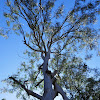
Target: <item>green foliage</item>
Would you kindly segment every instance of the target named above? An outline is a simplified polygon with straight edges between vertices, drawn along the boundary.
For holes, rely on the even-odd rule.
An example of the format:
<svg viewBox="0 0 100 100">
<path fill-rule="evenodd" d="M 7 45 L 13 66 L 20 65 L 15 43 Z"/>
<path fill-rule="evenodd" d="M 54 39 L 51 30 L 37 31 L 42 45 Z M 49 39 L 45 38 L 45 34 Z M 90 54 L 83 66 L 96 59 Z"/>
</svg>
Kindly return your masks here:
<svg viewBox="0 0 100 100">
<path fill-rule="evenodd" d="M 58 8 L 56 14 L 55 12 L 55 17 L 58 18 L 62 16 L 63 14 L 64 5 L 63 4 L 59 7 Z"/>
<path fill-rule="evenodd" d="M 1 27 L 0 29 L 0 35 L 7 39 L 8 38 L 7 34 L 4 34 L 4 31 Z M 7 32 L 6 31 L 6 33 L 7 33 Z"/>
<path fill-rule="evenodd" d="M 10 21 L 6 21 L 7 25 L 10 26 Z"/>
</svg>

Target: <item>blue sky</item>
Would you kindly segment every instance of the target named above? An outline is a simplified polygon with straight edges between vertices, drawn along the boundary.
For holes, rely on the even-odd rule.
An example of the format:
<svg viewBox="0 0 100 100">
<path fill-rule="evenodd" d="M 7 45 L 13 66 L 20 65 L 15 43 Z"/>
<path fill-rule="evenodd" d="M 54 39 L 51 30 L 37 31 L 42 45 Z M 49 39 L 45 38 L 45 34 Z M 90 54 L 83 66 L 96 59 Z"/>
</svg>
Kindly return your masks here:
<svg viewBox="0 0 100 100">
<path fill-rule="evenodd" d="M 0 87 L 1 89 L 4 85 L 5 87 L 5 84 L 1 82 L 1 79 L 2 80 L 8 77 L 8 76 L 13 74 L 16 73 L 18 66 L 20 66 L 20 64 L 22 61 L 21 59 L 23 58 L 19 57 L 19 55 L 21 56 L 23 52 L 25 47 L 22 42 L 22 38 L 20 37 L 15 36 L 17 35 L 11 34 L 10 35 L 8 39 L 6 39 L 0 36 Z M 0 3 L 0 27 L 6 27 L 6 22 L 4 17 L 3 16 L 3 11 L 5 7 L 5 0 L 2 0 L 2 3 Z M 0 92 L 0 100 L 3 98 L 6 98 L 6 100 L 19 100 L 17 99 L 15 94 L 6 93 L 4 94 L 5 93 L 1 94 Z"/>
<path fill-rule="evenodd" d="M 23 58 L 23 51 L 24 51 L 26 47 L 23 43 L 22 41 L 22 37 L 20 37 L 14 34 L 10 34 L 8 39 L 6 39 L 0 36 L 0 87 L 1 89 L 4 85 L 5 87 L 5 84 L 1 83 L 1 79 L 2 80 L 8 77 L 8 76 L 13 74 L 16 73 L 17 69 L 20 65 L 20 63 L 25 59 L 21 58 L 22 56 Z M 87 61 L 87 64 L 90 66 L 92 67 L 90 68 L 97 67 L 99 68 L 100 62 L 100 57 L 97 57 L 95 53 L 96 53 L 94 50 L 94 55 L 92 59 L 89 61 Z M 0 4 L 0 27 L 6 27 L 5 18 L 3 16 L 3 10 L 5 7 L 5 3 L 4 5 L 5 0 L 1 0 L 3 1 Z M 0 94 L 0 100 L 3 98 L 6 98 L 6 100 L 17 100 L 15 94 L 12 94 L 6 93 L 4 94 Z M 71 5 L 71 2 L 69 2 L 69 5 Z M 81 55 L 84 55 L 84 53 L 81 53 Z M 19 55 L 21 56 L 20 58 Z"/>
</svg>

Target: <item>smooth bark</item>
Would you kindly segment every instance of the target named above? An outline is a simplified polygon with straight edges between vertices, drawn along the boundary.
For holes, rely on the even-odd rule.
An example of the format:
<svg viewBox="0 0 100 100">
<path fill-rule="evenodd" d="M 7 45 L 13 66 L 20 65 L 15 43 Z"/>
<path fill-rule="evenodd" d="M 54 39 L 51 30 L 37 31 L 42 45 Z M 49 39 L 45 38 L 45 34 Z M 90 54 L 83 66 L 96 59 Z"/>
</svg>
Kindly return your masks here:
<svg viewBox="0 0 100 100">
<path fill-rule="evenodd" d="M 44 60 L 43 68 L 44 80 L 44 91 L 43 100 L 53 100 L 52 87 L 52 83 L 51 76 L 46 72 L 48 69 L 48 61 L 50 58 L 50 50 L 46 55 L 45 59 Z"/>
</svg>

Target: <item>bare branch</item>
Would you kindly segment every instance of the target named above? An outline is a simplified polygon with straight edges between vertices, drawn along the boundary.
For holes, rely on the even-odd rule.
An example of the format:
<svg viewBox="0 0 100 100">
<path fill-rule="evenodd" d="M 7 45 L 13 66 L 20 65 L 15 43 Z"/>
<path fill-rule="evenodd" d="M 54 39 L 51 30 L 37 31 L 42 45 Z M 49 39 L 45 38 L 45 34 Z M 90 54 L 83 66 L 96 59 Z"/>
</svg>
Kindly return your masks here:
<svg viewBox="0 0 100 100">
<path fill-rule="evenodd" d="M 71 11 L 66 17 L 62 23 L 62 24 L 56 32 L 52 35 L 50 43 L 50 48 L 51 46 L 53 41 L 53 37 L 60 31 L 67 20 L 71 14 Z M 73 10 L 72 9 L 72 11 L 73 11 Z"/>
<path fill-rule="evenodd" d="M 46 55 L 46 49 L 45 44 L 42 38 L 42 37 L 41 35 L 41 39 L 44 47 L 45 53 Z"/>
<path fill-rule="evenodd" d="M 26 88 L 25 85 L 24 85 L 13 77 L 9 77 L 9 79 L 12 79 L 15 83 L 20 85 L 21 87 L 22 88 L 26 91 L 28 95 L 31 95 L 39 99 L 43 99 L 41 98 L 43 97 L 34 92 Z"/>
<path fill-rule="evenodd" d="M 54 100 L 55 97 L 58 96 L 58 93 L 55 88 L 53 91 L 52 89 L 53 95 L 53 100 Z"/>
<path fill-rule="evenodd" d="M 44 26 L 42 21 L 43 11 L 41 0 L 39 0 L 39 2 L 40 8 L 39 6 L 40 10 L 40 14 L 42 26 L 42 35 L 40 37 L 42 41 L 45 52 L 46 55 L 46 48 L 45 43 L 43 39 L 43 36 Z"/>
<path fill-rule="evenodd" d="M 30 48 L 30 49 L 34 51 L 41 52 L 45 53 L 45 51 L 39 50 L 32 48 L 28 43 L 27 45 L 26 40 L 24 40 L 24 44 Z"/>
<path fill-rule="evenodd" d="M 36 87 L 43 81 L 45 80 L 43 79 L 34 86 Z"/>
<path fill-rule="evenodd" d="M 57 70 L 55 70 L 54 73 L 50 73 L 52 80 L 53 81 L 54 81 L 53 77 L 57 74 Z M 43 81 L 45 80 L 43 79 L 39 82 L 38 82 L 36 86 L 34 87 L 36 87 Z"/>
<path fill-rule="evenodd" d="M 43 52 L 41 52 L 41 56 L 43 60 L 46 58 L 44 57 Z"/>
<path fill-rule="evenodd" d="M 59 85 L 55 82 L 54 84 L 54 88 L 55 87 L 57 92 L 61 94 L 63 98 L 63 100 L 69 100 L 66 95 L 65 93 Z"/>
<path fill-rule="evenodd" d="M 28 21 L 22 12 L 19 6 L 19 4 L 18 2 L 18 7 L 21 14 L 28 24 Z"/>
<path fill-rule="evenodd" d="M 62 34 L 59 38 L 55 39 L 56 40 L 51 43 L 54 43 L 62 39 L 67 37 L 70 32 L 71 32 L 74 27 L 74 24 L 66 33 Z"/>
<path fill-rule="evenodd" d="M 36 36 L 35 32 L 34 31 L 34 36 L 37 43 L 37 45 L 40 49 L 41 51 L 42 49 Z"/>
</svg>

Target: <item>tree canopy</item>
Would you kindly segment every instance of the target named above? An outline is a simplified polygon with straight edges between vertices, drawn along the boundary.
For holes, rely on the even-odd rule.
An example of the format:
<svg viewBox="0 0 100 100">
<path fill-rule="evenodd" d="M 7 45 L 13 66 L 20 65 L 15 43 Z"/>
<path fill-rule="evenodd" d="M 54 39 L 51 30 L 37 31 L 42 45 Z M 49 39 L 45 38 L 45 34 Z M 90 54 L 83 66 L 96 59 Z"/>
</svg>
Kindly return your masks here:
<svg viewBox="0 0 100 100">
<path fill-rule="evenodd" d="M 15 34 L 24 36 L 23 37 L 24 43 L 27 47 L 28 48 L 24 53 L 24 54 L 28 54 L 29 60 L 29 62 L 24 62 L 21 64 L 21 68 L 18 69 L 18 73 L 9 77 L 10 78 L 6 79 L 7 83 L 13 87 L 11 88 L 10 86 L 9 92 L 13 92 L 17 91 L 17 98 L 21 95 L 24 100 L 25 100 L 30 97 L 30 100 L 34 97 L 41 100 L 54 100 L 58 94 L 62 94 L 61 95 L 64 100 L 74 99 L 72 100 L 98 100 L 100 92 L 100 84 L 99 73 L 96 69 L 94 70 L 89 68 L 83 61 L 83 59 L 77 56 L 77 53 L 83 50 L 89 51 L 94 49 L 98 49 L 99 31 L 99 29 L 96 29 L 94 24 L 95 24 L 100 13 L 100 0 L 74 0 L 74 3 L 73 8 L 69 9 L 68 5 L 64 5 L 64 0 L 50 0 L 7 0 L 6 4 L 7 4 L 8 11 L 4 13 L 4 17 L 5 16 L 7 20 L 6 19 L 7 24 L 10 29 L 6 31 L 7 35 L 10 31 L 11 28 Z M 89 72 L 90 70 L 96 72 L 94 77 L 87 77 L 89 76 Z M 86 55 L 86 59 L 91 58 L 91 55 Z M 39 90 L 39 92 L 35 93 L 36 90 Z"/>
</svg>

